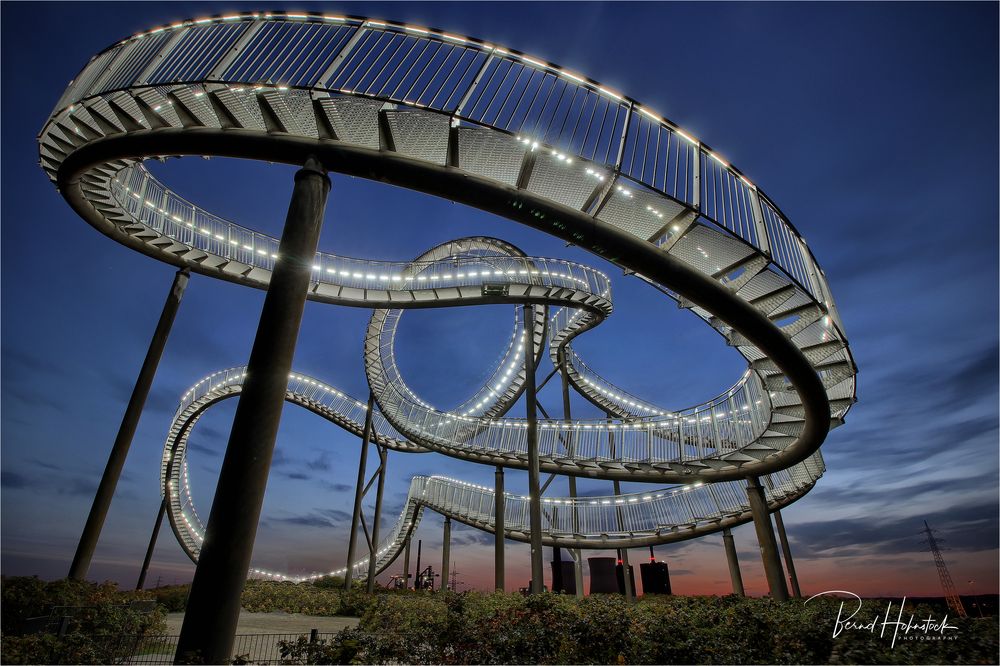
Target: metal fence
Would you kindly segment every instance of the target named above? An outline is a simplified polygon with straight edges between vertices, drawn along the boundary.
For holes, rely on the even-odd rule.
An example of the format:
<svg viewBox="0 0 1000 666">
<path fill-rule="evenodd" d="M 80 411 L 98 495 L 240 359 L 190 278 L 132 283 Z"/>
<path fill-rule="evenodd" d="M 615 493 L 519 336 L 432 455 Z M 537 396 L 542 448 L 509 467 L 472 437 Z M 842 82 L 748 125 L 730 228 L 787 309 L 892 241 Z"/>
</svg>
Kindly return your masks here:
<svg viewBox="0 0 1000 666">
<path fill-rule="evenodd" d="M 236 634 L 232 656 L 233 662 L 251 664 L 281 664 L 283 659 L 279 645 L 282 640 L 293 643 L 302 638 L 314 643 L 331 640 L 337 634 L 333 633 L 319 633 L 316 629 L 308 633 L 274 634 Z M 113 639 L 113 653 L 121 656 L 120 664 L 173 664 L 179 638 L 177 635 L 146 635 L 144 636 L 126 636 Z"/>
</svg>

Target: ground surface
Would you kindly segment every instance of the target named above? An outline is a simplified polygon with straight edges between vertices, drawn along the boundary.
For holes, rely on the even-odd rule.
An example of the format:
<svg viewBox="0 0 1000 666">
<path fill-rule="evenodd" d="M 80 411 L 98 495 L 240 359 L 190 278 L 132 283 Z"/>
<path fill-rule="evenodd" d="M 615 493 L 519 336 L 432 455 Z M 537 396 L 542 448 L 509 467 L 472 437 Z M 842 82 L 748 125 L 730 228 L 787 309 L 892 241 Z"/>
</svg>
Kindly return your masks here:
<svg viewBox="0 0 1000 666">
<path fill-rule="evenodd" d="M 284 634 L 303 633 L 308 635 L 311 629 L 315 628 L 321 633 L 335 633 L 345 628 L 357 626 L 359 619 L 352 617 L 324 617 L 280 612 L 264 613 L 256 613 L 241 611 L 237 630 L 237 634 Z M 184 613 L 168 613 L 167 618 L 167 635 L 179 635 L 183 620 Z"/>
</svg>

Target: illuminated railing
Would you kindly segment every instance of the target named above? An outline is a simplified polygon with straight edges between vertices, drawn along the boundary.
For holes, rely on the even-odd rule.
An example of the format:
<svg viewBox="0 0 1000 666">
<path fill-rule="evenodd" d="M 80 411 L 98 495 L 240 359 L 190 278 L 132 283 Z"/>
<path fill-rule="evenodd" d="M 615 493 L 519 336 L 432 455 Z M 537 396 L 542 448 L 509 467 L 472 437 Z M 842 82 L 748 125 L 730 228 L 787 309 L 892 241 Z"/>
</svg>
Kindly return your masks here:
<svg viewBox="0 0 1000 666">
<path fill-rule="evenodd" d="M 293 101 L 296 91 L 317 94 L 334 93 L 394 103 L 516 135 L 526 150 L 547 152 L 568 165 L 579 159 L 593 165 L 587 169 L 594 182 L 616 181 L 620 190 L 639 186 L 697 208 L 702 216 L 767 255 L 815 299 L 835 311 L 826 281 L 807 246 L 776 205 L 740 172 L 709 147 L 647 107 L 588 78 L 536 58 L 478 40 L 426 28 L 364 18 L 275 12 L 235 14 L 184 21 L 134 35 L 97 54 L 72 82 L 57 104 L 51 120 L 60 119 L 72 106 L 90 97 L 128 88 L 190 86 L 187 96 L 204 96 L 203 83 L 228 83 L 231 96 L 284 93 Z M 234 241 L 270 256 L 275 248 L 242 236 Z M 315 128 L 291 128 L 315 135 Z M 650 205 L 650 216 L 663 215 Z"/>
<path fill-rule="evenodd" d="M 477 257 L 456 257 L 448 261 L 396 262 L 359 259 L 317 252 L 314 260 L 312 278 L 314 282 L 371 291 L 460 287 L 513 283 L 574 289 L 610 298 L 610 284 L 606 274 L 596 269 L 567 260 L 489 255 Z M 277 258 L 279 239 L 244 227 L 200 208 L 166 188 L 143 167 L 122 170 L 113 181 L 112 193 L 124 210 L 152 229 L 177 242 L 229 260 L 271 271 Z"/>
</svg>

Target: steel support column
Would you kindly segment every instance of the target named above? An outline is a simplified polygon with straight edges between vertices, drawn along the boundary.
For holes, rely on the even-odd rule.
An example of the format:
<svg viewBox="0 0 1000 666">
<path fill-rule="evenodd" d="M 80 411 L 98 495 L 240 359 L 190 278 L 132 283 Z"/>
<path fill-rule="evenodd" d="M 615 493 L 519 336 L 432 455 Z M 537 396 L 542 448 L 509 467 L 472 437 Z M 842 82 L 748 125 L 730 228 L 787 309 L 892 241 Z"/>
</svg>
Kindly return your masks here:
<svg viewBox="0 0 1000 666">
<path fill-rule="evenodd" d="M 541 522 L 541 507 L 537 426 L 537 420 L 534 331 L 534 306 L 524 304 L 524 340 L 526 380 L 525 387 L 527 430 L 529 494 L 530 542 L 531 572 L 531 593 L 536 594 L 544 591 Z"/>
<path fill-rule="evenodd" d="M 635 597 L 635 592 L 632 586 L 632 578 L 629 574 L 629 567 L 628 548 L 617 549 L 618 559 L 623 567 L 623 582 L 626 600 L 631 602 Z M 619 530 L 623 530 L 623 519 L 621 506 L 616 506 L 616 510 Z M 616 480 L 613 483 L 615 497 L 621 495 L 620 482 Z"/>
<path fill-rule="evenodd" d="M 623 565 L 623 585 L 625 592 L 626 601 L 632 601 L 635 595 L 632 586 L 632 579 L 629 575 L 629 565 L 627 549 L 619 548 L 617 552 L 618 561 Z M 609 428 L 608 436 L 610 457 L 614 458 L 616 454 L 614 435 Z M 616 510 L 617 526 L 619 531 L 623 530 L 623 518 L 621 506 L 616 504 Z M 621 489 L 619 480 L 613 480 L 613 489 L 615 497 L 621 495 Z M 612 414 L 606 413 L 607 418 L 610 423 L 614 418 Z"/>
<path fill-rule="evenodd" d="M 505 505 L 504 470 L 503 466 L 497 466 L 495 473 L 495 494 L 494 498 L 495 504 L 494 512 L 495 534 L 495 589 L 499 591 L 505 591 Z"/>
<path fill-rule="evenodd" d="M 422 540 L 418 539 L 418 544 L 416 564 L 415 578 L 414 589 L 418 589 L 421 573 L 421 562 L 422 544 Z"/>
<path fill-rule="evenodd" d="M 412 534 L 406 537 L 404 549 L 404 564 L 403 575 L 404 589 L 409 589 L 410 567 L 410 554 L 411 556 L 410 547 Z"/>
<path fill-rule="evenodd" d="M 559 350 L 558 358 L 561 383 L 564 421 L 570 422 L 572 418 L 571 413 L 570 388 L 567 365 L 565 354 L 565 347 Z M 576 594 L 577 598 L 583 598 L 584 594 L 583 581 L 583 559 L 580 549 L 575 549 L 572 553 L 572 558 L 574 562 L 574 575 Z M 568 480 L 570 497 L 575 499 L 577 496 L 576 477 L 569 475 Z M 580 534 L 578 508 L 573 504 L 573 525 L 574 535 Z M 574 455 L 575 444 L 572 439 L 572 435 L 567 432 L 567 450 L 570 457 Z"/>
<path fill-rule="evenodd" d="M 199 658 L 203 663 L 226 663 L 230 661 L 240 609 L 240 598 L 247 577 L 281 415 L 322 223 L 330 182 L 322 164 L 311 154 L 296 174 L 293 192 L 258 326 L 212 506 L 175 657 L 177 663 Z"/>
<path fill-rule="evenodd" d="M 788 600 L 788 592 L 784 577 L 764 492 L 757 477 L 750 475 L 747 479 L 747 492 L 769 589 L 772 598 L 782 601 Z"/>
<path fill-rule="evenodd" d="M 166 509 L 166 498 L 163 498 L 160 505 L 151 535 L 140 573 L 135 590 L 143 590 L 145 582 L 158 535 Z"/>
<path fill-rule="evenodd" d="M 723 533 L 723 540 L 733 588 L 733 594 L 740 596 L 745 596 L 745 593 L 736 549 L 733 537 L 730 528 L 724 528 Z"/>
<path fill-rule="evenodd" d="M 780 511 L 776 510 L 774 513 L 774 520 L 783 555 L 792 597 L 797 598 L 801 598 L 801 594 L 790 548 Z"/>
<path fill-rule="evenodd" d="M 801 594 L 787 537 L 780 510 L 773 511 L 775 526 L 783 555 L 790 588 L 791 596 L 795 598 L 801 598 Z M 773 491 L 775 485 L 769 476 L 765 478 L 768 488 Z"/>
<path fill-rule="evenodd" d="M 88 573 L 90 564 L 135 433 L 164 348 L 190 275 L 189 269 L 183 267 L 175 275 L 120 425 L 72 562 L 68 577 L 77 580 L 83 580 Z"/>
<path fill-rule="evenodd" d="M 355 495 L 349 539 L 344 589 L 349 590 L 352 586 L 354 571 L 353 567 L 356 560 L 357 529 L 361 514 L 361 505 L 364 493 L 364 487 L 367 464 L 368 447 L 371 437 L 374 400 L 374 393 L 370 392 L 366 408 L 365 422 L 364 424 Z"/>
<path fill-rule="evenodd" d="M 370 594 L 374 592 L 379 539 L 384 486 L 387 464 L 387 448 L 378 445 L 377 450 L 380 461 L 377 484 L 375 508 L 371 536 L 371 540 L 369 544 L 369 555 L 367 585 L 367 592 Z M 370 416 L 366 415 L 366 420 L 370 420 Z M 369 414 L 373 409 L 369 406 Z"/>
<path fill-rule="evenodd" d="M 451 518 L 446 516 L 444 520 L 443 531 L 442 565 L 441 580 L 442 580 L 440 588 L 442 590 L 448 589 L 448 580 L 450 573 L 450 553 L 451 531 Z"/>
</svg>

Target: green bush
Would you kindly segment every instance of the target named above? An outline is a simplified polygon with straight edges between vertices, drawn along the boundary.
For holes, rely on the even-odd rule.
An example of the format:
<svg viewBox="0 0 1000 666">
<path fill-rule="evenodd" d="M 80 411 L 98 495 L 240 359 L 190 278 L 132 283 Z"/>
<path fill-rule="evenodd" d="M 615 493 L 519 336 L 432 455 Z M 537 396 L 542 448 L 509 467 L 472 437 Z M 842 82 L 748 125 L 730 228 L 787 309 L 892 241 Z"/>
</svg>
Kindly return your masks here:
<svg viewBox="0 0 1000 666">
<path fill-rule="evenodd" d="M 187 599 L 190 592 L 190 584 L 157 587 L 145 591 L 149 594 L 152 594 L 158 603 L 164 608 L 166 612 L 184 612 L 187 603 Z"/>
<path fill-rule="evenodd" d="M 164 614 L 160 608 L 147 612 L 132 606 L 131 602 L 148 599 L 148 594 L 119 591 L 114 583 L 95 584 L 82 581 L 60 580 L 47 583 L 34 577 L 16 577 L 2 579 L 2 663 L 109 663 L 129 654 L 136 639 L 139 635 L 161 634 L 165 631 Z M 63 638 L 50 634 L 23 635 L 27 618 L 48 616 L 52 607 L 73 607 L 59 612 L 73 617 L 67 627 L 68 632 Z"/>
<path fill-rule="evenodd" d="M 344 577 L 338 576 L 325 576 L 312 582 L 312 585 L 320 588 L 329 589 L 343 589 L 345 581 L 344 582 Z"/>
<path fill-rule="evenodd" d="M 997 663 L 997 627 L 994 620 L 948 620 L 960 628 L 954 641 L 899 641 L 893 649 L 890 639 L 862 632 L 846 632 L 834 639 L 831 632 L 840 601 L 820 598 L 807 604 L 800 600 L 781 603 L 768 598 L 716 597 L 645 597 L 630 605 L 618 595 L 594 595 L 583 600 L 550 594 L 527 597 L 499 594 L 407 594 L 377 596 L 362 615 L 360 626 L 350 634 L 358 644 L 357 660 L 364 663 L 540 663 L 614 664 L 621 663 L 901 663 Z M 907 606 L 906 615 L 943 617 L 940 609 Z M 864 611 L 873 618 L 884 605 L 869 602 Z"/>
<path fill-rule="evenodd" d="M 365 592 L 363 588 L 346 591 L 309 584 L 299 584 L 288 582 L 248 580 L 242 594 L 241 603 L 243 609 L 252 612 L 283 612 L 322 616 L 360 616 L 372 601 L 373 597 Z M 379 596 L 386 594 L 385 590 L 380 590 Z"/>
<path fill-rule="evenodd" d="M 277 645 L 280 652 L 282 664 L 351 664 L 358 653 L 359 642 L 350 630 L 338 633 L 331 641 L 321 640 L 312 643 L 304 636 L 300 636 L 294 641 L 279 641 Z"/>
</svg>

